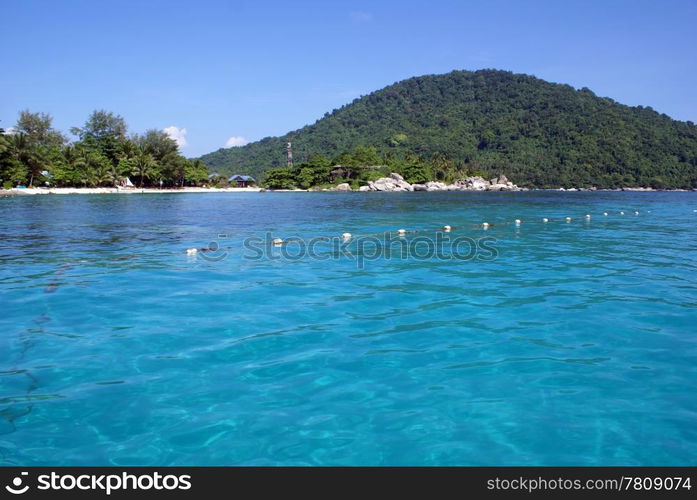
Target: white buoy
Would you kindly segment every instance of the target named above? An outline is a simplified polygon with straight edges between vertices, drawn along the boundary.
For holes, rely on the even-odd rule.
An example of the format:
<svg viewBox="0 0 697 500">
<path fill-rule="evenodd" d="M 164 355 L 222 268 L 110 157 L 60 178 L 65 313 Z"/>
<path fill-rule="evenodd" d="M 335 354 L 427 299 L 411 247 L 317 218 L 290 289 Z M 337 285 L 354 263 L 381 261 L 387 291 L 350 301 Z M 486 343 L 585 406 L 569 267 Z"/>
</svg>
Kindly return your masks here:
<svg viewBox="0 0 697 500">
<path fill-rule="evenodd" d="M 571 222 L 572 218 L 571 220 L 571 217 L 566 217 L 566 219 L 565 219 L 567 223 Z"/>
<path fill-rule="evenodd" d="M 404 229 L 401 229 L 397 230 L 397 232 L 399 235 L 403 235 L 406 234 L 407 231 Z"/>
<path fill-rule="evenodd" d="M 450 227 L 452 226 L 446 225 L 444 226 L 443 226 L 442 230 L 445 232 L 450 232 L 452 228 Z"/>
<path fill-rule="evenodd" d="M 274 246 L 279 246 L 283 244 L 283 240 L 280 238 L 274 238 L 272 242 Z"/>
<path fill-rule="evenodd" d="M 519 219 L 516 219 L 514 222 L 516 223 L 514 224 L 518 226 L 521 225 L 521 220 Z"/>
<path fill-rule="evenodd" d="M 634 213 L 635 215 L 639 215 L 639 211 L 635 211 Z"/>
<path fill-rule="evenodd" d="M 625 213 L 626 212 L 622 211 L 621 210 L 620 215 L 624 216 L 622 215 L 625 215 Z"/>
<path fill-rule="evenodd" d="M 489 228 L 490 224 L 486 222 L 482 223 L 482 228 L 486 230 L 487 229 Z"/>
<path fill-rule="evenodd" d="M 590 214 L 586 214 L 585 217 L 586 220 L 590 220 L 591 219 L 591 215 Z"/>
<path fill-rule="evenodd" d="M 186 250 L 186 252 L 188 255 L 192 255 L 197 254 L 198 250 L 195 248 L 190 248 Z"/>
<path fill-rule="evenodd" d="M 343 239 L 351 239 L 352 236 L 351 233 L 345 232 L 347 233 L 343 233 L 342 236 Z"/>
<path fill-rule="evenodd" d="M 604 216 L 608 216 L 608 213 L 606 212 L 603 213 Z"/>
<path fill-rule="evenodd" d="M 545 223 L 549 222 L 549 219 L 548 218 L 544 218 L 543 217 L 542 222 Z"/>
</svg>

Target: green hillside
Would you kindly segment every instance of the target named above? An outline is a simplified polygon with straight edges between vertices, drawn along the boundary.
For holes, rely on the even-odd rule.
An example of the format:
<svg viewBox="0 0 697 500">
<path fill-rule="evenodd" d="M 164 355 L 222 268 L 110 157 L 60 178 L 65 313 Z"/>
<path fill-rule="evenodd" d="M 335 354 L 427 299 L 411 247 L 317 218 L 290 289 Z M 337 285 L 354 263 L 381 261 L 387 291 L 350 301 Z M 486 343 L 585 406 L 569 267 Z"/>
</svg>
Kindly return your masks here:
<svg viewBox="0 0 697 500">
<path fill-rule="evenodd" d="M 598 186 L 604 188 L 627 186 L 650 186 L 660 188 L 697 188 L 697 127 L 693 123 L 676 121 L 647 107 L 630 107 L 596 95 L 587 88 L 577 90 L 567 85 L 550 83 L 531 76 L 495 70 L 475 71 L 456 71 L 446 74 L 417 77 L 399 82 L 360 98 L 328 114 L 313 124 L 279 137 L 272 137 L 237 148 L 222 149 L 200 157 L 210 170 L 222 173 L 249 173 L 257 177 L 270 168 L 284 165 L 285 141 L 292 141 L 296 164 L 318 154 L 333 158 L 358 146 L 374 146 L 385 164 L 397 164 L 418 158 L 425 163 L 435 157 L 446 157 L 467 172 L 477 170 L 491 175 L 503 173 L 518 185 L 540 187 Z"/>
</svg>

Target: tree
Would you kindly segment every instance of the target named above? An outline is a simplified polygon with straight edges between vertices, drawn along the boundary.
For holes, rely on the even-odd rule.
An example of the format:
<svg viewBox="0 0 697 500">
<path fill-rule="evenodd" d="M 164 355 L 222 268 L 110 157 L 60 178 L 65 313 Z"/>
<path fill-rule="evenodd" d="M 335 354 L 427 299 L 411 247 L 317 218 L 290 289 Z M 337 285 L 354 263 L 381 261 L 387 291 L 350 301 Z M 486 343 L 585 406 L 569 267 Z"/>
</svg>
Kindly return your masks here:
<svg viewBox="0 0 697 500">
<path fill-rule="evenodd" d="M 207 181 L 208 171 L 204 163 L 199 160 L 194 160 L 192 161 L 187 161 L 184 171 L 184 177 L 185 181 L 196 185 L 200 183 Z"/>
<path fill-rule="evenodd" d="M 74 127 L 71 129 L 71 133 L 79 137 L 84 146 L 97 149 L 116 167 L 127 143 L 126 132 L 127 134 L 127 126 L 123 117 L 104 110 L 95 110 L 90 115 L 82 128 Z"/>
<path fill-rule="evenodd" d="M 312 168 L 308 167 L 300 168 L 298 172 L 294 174 L 294 181 L 299 187 L 303 189 L 307 189 L 311 187 L 316 184 L 314 172 Z"/>
<path fill-rule="evenodd" d="M 421 163 L 422 164 L 411 164 L 407 166 L 403 169 L 403 175 L 406 182 L 411 183 L 425 183 L 433 180 L 433 175 L 429 166 Z"/>
<path fill-rule="evenodd" d="M 110 185 L 126 176 L 138 175 L 140 187 L 160 179 L 166 185 L 182 186 L 186 182 L 200 182 L 207 177 L 207 169 L 201 161 L 191 162 L 179 154 L 177 143 L 160 130 L 150 129 L 142 135 L 126 136 L 127 126 L 123 118 L 110 112 L 99 110 L 92 112 L 83 126 L 71 129 L 79 139 L 69 145 L 61 133 L 52 128 L 52 118 L 49 114 L 21 111 L 15 132 L 8 134 L 0 128 L 0 182 L 33 184 L 43 177 L 43 171 L 49 171 L 46 179 L 58 185 L 104 186 Z"/>
<path fill-rule="evenodd" d="M 283 167 L 268 170 L 262 183 L 264 185 L 273 189 L 292 189 L 296 187 L 296 181 L 292 171 L 288 168 Z"/>
<path fill-rule="evenodd" d="M 13 135 L 6 135 L 4 130 L 0 128 L 0 180 L 4 184 L 6 183 L 10 185 L 19 184 L 25 181 L 27 177 L 28 171 L 25 165 L 18 159 L 13 150 Z"/>
<path fill-rule="evenodd" d="M 156 176 L 157 170 L 157 163 L 151 154 L 139 148 L 133 160 L 133 174 L 139 176 L 139 187 L 143 188 L 143 184 L 146 179 L 149 180 Z"/>
<path fill-rule="evenodd" d="M 117 177 L 115 172 L 111 164 L 107 161 L 105 162 L 101 162 L 95 166 L 92 172 L 91 181 L 94 186 L 105 186 L 103 185 L 113 186 L 115 182 Z"/>
<path fill-rule="evenodd" d="M 185 172 L 189 161 L 180 155 L 173 153 L 169 153 L 159 162 L 159 172 L 161 176 L 161 180 L 168 185 L 172 185 L 182 187 L 185 181 Z"/>
<path fill-rule="evenodd" d="M 156 161 L 161 162 L 168 157 L 176 156 L 179 153 L 178 148 L 178 144 L 163 131 L 155 129 L 149 129 L 141 136 L 135 136 L 133 142 L 147 153 L 151 154 Z"/>
<path fill-rule="evenodd" d="M 332 164 L 329 158 L 323 155 L 319 154 L 315 154 L 310 157 L 307 163 L 310 166 L 316 169 L 320 169 L 325 168 L 329 169 Z"/>
<path fill-rule="evenodd" d="M 68 141 L 63 134 L 52 127 L 52 123 L 53 119 L 50 114 L 44 113 L 33 113 L 28 110 L 22 110 L 19 115 L 15 129 L 17 133 L 24 134 L 30 147 L 36 146 L 53 147 L 61 147 Z"/>
<path fill-rule="evenodd" d="M 39 177 L 44 167 L 44 150 L 41 146 L 32 145 L 29 140 L 27 135 L 23 133 L 15 133 L 10 136 L 9 146 L 10 156 L 16 161 L 15 165 L 21 164 L 28 177 L 28 184 L 32 187 L 34 179 Z"/>
<path fill-rule="evenodd" d="M 81 161 L 84 166 L 80 178 L 83 185 L 88 185 L 92 187 L 101 185 L 109 181 L 109 173 L 112 168 L 110 160 L 103 154 L 99 151 L 85 146 L 79 146 L 78 150 L 81 157 Z"/>
<path fill-rule="evenodd" d="M 86 171 L 87 163 L 83 155 L 78 148 L 73 145 L 70 145 L 62 150 L 62 158 L 54 164 L 51 171 L 54 183 L 60 186 L 86 184 Z"/>
<path fill-rule="evenodd" d="M 123 117 L 114 114 L 105 110 L 95 110 L 90 115 L 82 128 L 73 127 L 70 132 L 77 136 L 82 140 L 93 139 L 98 140 L 108 138 L 119 140 L 125 139 L 127 131 L 127 126 Z"/>
</svg>

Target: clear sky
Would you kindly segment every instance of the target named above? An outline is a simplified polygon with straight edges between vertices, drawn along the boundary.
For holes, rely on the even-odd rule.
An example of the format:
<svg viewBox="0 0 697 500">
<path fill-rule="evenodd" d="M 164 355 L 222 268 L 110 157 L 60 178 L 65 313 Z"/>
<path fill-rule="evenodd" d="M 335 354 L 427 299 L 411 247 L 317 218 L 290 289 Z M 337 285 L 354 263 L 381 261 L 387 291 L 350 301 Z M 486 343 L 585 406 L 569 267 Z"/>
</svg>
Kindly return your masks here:
<svg viewBox="0 0 697 500">
<path fill-rule="evenodd" d="M 589 87 L 597 94 L 631 105 L 644 104 L 678 119 L 697 121 L 697 1 L 648 1 L 522 1 L 301 1 L 145 0 L 137 1 L 4 1 L 0 13 L 0 127 L 12 127 L 21 108 L 51 113 L 56 127 L 64 131 L 83 122 L 93 109 L 106 109 L 123 115 L 134 133 L 150 128 L 186 129 L 184 155 L 196 156 L 224 146 L 281 134 L 312 122 L 354 98 L 408 77 L 461 69 L 495 68 L 530 74 L 551 81 Z"/>
</svg>

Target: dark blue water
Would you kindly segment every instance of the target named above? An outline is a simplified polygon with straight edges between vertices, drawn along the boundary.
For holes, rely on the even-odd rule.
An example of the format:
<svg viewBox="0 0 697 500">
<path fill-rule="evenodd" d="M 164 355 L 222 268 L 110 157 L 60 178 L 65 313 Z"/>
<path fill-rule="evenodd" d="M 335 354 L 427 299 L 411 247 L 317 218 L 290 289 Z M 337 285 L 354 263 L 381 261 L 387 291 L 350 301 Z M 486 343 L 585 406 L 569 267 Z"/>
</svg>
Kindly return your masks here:
<svg viewBox="0 0 697 500">
<path fill-rule="evenodd" d="M 41 465 L 319 464 L 324 465 L 697 465 L 697 193 L 528 193 L 305 193 L 27 196 L 0 200 L 0 461 L 4 464 Z M 312 257 L 293 258 L 300 245 L 242 247 L 246 238 L 334 237 L 348 231 L 354 235 L 347 252 L 334 241 L 318 241 Z M 387 255 L 383 233 L 401 228 L 416 232 L 394 240 Z M 186 256 L 187 247 L 219 247 L 218 251 Z M 474 241 L 473 257 L 465 260 L 461 251 Z M 402 242 L 419 242 L 402 257 Z M 447 235 L 436 230 L 445 223 L 456 228 Z"/>
</svg>

